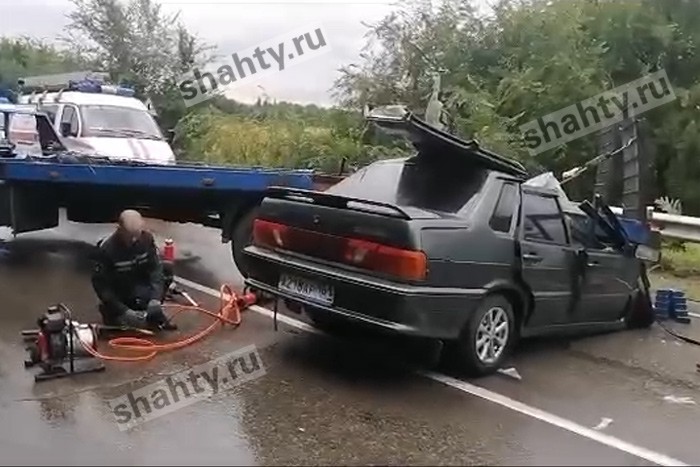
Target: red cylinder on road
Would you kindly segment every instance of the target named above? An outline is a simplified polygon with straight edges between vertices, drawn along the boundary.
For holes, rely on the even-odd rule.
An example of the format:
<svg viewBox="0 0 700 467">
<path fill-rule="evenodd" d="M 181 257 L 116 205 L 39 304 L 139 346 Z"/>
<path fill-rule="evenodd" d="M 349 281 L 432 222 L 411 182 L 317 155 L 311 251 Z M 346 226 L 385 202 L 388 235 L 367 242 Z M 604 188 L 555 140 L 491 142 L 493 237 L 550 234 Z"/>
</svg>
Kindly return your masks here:
<svg viewBox="0 0 700 467">
<path fill-rule="evenodd" d="M 172 239 L 166 239 L 163 251 L 163 260 L 166 261 L 170 262 L 174 262 L 175 255 L 175 251 L 174 242 Z"/>
</svg>

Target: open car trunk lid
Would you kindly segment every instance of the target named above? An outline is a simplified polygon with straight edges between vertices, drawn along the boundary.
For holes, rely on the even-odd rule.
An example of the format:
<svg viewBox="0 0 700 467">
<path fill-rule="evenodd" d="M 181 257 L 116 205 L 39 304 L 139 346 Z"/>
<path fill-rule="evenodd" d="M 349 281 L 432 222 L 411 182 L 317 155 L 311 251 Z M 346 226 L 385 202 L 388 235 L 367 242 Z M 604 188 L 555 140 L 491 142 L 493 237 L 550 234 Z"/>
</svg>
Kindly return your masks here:
<svg viewBox="0 0 700 467">
<path fill-rule="evenodd" d="M 451 134 L 434 127 L 419 118 L 402 106 L 388 106 L 373 109 L 365 118 L 390 134 L 406 137 L 418 151 L 418 155 L 432 159 L 438 165 L 443 158 L 456 158 L 467 164 L 477 167 L 494 170 L 518 177 L 527 177 L 527 170 L 518 162 L 491 152 L 481 148 L 476 140 L 463 140 Z"/>
</svg>

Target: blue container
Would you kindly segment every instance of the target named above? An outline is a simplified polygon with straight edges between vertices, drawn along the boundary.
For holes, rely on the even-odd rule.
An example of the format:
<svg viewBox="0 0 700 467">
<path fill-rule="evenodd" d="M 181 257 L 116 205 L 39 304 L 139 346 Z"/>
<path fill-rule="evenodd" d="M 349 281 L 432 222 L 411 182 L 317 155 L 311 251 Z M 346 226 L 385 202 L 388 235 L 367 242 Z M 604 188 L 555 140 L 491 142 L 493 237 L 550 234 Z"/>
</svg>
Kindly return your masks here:
<svg viewBox="0 0 700 467">
<path fill-rule="evenodd" d="M 75 81 L 73 80 L 69 81 L 69 90 L 90 93 L 101 93 L 101 83 L 95 80 L 85 79 L 86 80 Z"/>
<path fill-rule="evenodd" d="M 672 319 L 684 323 L 689 323 L 687 304 L 687 299 L 683 290 L 671 289 L 659 289 L 656 294 L 654 303 L 655 312 L 658 319 Z"/>
<path fill-rule="evenodd" d="M 673 309 L 673 294 L 671 289 L 659 289 L 656 293 L 654 303 L 654 307 L 655 313 L 658 319 L 668 319 L 672 317 Z"/>
</svg>

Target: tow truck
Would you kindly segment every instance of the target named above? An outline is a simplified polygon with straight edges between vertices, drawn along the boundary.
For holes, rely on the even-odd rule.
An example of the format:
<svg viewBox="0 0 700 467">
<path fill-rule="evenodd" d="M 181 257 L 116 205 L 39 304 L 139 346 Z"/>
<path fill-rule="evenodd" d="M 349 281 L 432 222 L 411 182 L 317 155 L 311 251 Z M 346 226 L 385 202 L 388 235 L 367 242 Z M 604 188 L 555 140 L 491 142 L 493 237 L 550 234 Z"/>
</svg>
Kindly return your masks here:
<svg viewBox="0 0 700 467">
<path fill-rule="evenodd" d="M 312 170 L 295 170 L 278 168 L 215 166 L 192 163 L 165 164 L 135 160 L 131 157 L 117 158 L 102 154 L 89 145 L 60 136 L 48 116 L 33 104 L 0 104 L 0 226 L 11 227 L 13 235 L 53 228 L 59 226 L 59 209 L 64 208 L 69 221 L 84 223 L 114 223 L 120 211 L 127 208 L 139 209 L 146 217 L 174 222 L 193 223 L 221 229 L 222 243 L 231 243 L 233 258 L 240 272 L 246 277 L 247 267 L 241 250 L 249 243 L 258 206 L 269 186 L 323 190 L 339 181 L 341 177 L 319 174 Z"/>
</svg>

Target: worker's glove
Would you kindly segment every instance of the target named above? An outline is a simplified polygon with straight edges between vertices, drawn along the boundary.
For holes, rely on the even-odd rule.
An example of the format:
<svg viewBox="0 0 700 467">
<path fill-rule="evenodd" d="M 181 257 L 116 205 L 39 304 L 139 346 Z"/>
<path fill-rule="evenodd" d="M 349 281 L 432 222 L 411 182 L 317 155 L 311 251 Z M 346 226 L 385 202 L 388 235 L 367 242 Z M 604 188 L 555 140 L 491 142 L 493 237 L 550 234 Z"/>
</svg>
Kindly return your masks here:
<svg viewBox="0 0 700 467">
<path fill-rule="evenodd" d="M 163 307 L 160 301 L 154 299 L 149 302 L 147 310 L 147 320 L 149 325 L 160 326 L 168 321 L 166 316 L 163 310 Z"/>
</svg>

